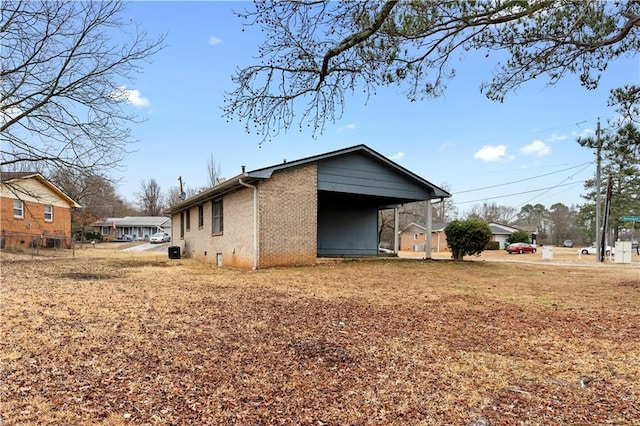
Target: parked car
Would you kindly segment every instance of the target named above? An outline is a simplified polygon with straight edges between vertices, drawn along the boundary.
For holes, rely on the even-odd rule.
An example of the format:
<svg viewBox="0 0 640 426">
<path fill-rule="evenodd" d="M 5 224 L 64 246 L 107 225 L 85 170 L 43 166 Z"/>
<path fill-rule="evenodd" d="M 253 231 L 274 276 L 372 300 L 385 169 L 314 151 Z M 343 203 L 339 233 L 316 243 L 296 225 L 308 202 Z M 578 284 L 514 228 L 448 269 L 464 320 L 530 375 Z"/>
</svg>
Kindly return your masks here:
<svg viewBox="0 0 640 426">
<path fill-rule="evenodd" d="M 586 255 L 591 254 L 595 255 L 597 252 L 596 244 L 592 244 L 591 246 L 578 249 L 578 253 L 580 253 Z M 614 253 L 616 251 L 610 246 L 606 246 L 605 251 L 605 255 L 609 255 Z"/>
<path fill-rule="evenodd" d="M 575 243 L 571 240 L 564 240 L 563 245 L 563 247 L 573 248 L 574 244 Z"/>
<path fill-rule="evenodd" d="M 167 233 L 160 232 L 152 235 L 149 239 L 150 243 L 154 244 L 157 243 L 162 243 L 169 242 L 170 240 L 170 235 Z"/>
<path fill-rule="evenodd" d="M 536 247 L 530 244 L 526 243 L 511 243 L 513 244 L 509 244 L 506 248 L 506 251 L 510 254 L 517 253 L 521 254 L 526 253 L 536 253 Z"/>
</svg>

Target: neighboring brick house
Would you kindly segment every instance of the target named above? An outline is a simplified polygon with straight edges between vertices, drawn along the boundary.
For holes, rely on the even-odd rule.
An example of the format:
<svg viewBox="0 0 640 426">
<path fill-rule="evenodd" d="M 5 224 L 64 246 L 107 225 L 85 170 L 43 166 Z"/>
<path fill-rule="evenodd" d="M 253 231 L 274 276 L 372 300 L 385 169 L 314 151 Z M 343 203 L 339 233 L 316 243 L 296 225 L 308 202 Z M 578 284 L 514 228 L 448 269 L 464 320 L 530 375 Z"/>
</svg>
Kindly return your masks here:
<svg viewBox="0 0 640 426">
<path fill-rule="evenodd" d="M 72 234 L 71 225 L 71 210 L 80 207 L 77 203 L 39 173 L 21 172 L 0 172 L 1 183 L 0 218 L 0 246 L 5 247 L 23 248 L 36 247 L 53 247 L 57 248 L 70 247 Z"/>
<path fill-rule="evenodd" d="M 350 256 L 378 256 L 378 211 L 410 202 L 450 197 L 449 193 L 418 176 L 364 145 L 357 146 L 242 173 L 169 208 L 164 212 L 172 216 L 172 242 L 181 249 L 181 255 L 215 264 L 247 268 L 257 268 L 315 264 L 317 257 Z"/>
<path fill-rule="evenodd" d="M 400 239 L 400 250 L 404 251 L 421 252 L 425 252 L 427 226 L 425 225 L 415 223 L 411 223 L 401 230 Z M 433 252 L 445 252 L 450 250 L 447 244 L 446 237 L 444 230 L 447 224 L 445 223 L 433 223 L 432 228 L 432 234 L 431 243 Z"/>
<path fill-rule="evenodd" d="M 425 251 L 426 237 L 426 225 L 414 223 L 411 223 L 402 229 L 400 237 L 400 250 L 420 252 Z M 506 248 L 507 243 L 507 239 L 515 232 L 521 229 L 492 222 L 488 224 L 492 234 L 491 240 L 499 243 L 500 249 Z M 446 235 L 444 231 L 447 223 L 434 223 L 432 226 L 432 251 L 437 252 L 446 251 L 450 251 L 447 244 Z M 532 241 L 535 245 L 536 230 L 535 229 L 528 228 L 523 230 L 531 234 Z"/>
</svg>

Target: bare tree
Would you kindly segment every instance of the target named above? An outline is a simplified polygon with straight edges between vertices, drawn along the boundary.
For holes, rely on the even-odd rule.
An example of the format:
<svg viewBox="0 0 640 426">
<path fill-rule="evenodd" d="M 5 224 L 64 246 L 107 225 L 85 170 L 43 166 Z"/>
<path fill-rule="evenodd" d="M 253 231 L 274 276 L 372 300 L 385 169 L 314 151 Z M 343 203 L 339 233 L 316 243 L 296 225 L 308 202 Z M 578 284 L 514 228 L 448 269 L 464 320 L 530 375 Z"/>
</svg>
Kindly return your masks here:
<svg viewBox="0 0 640 426">
<path fill-rule="evenodd" d="M 222 178 L 221 173 L 221 167 L 219 163 L 217 163 L 213 155 L 214 154 L 210 154 L 207 165 L 207 170 L 208 184 L 210 188 L 218 184 L 221 178 Z"/>
<path fill-rule="evenodd" d="M 401 205 L 398 209 L 398 217 L 399 221 L 398 226 L 400 230 L 407 226 L 413 222 L 422 225 L 426 225 L 426 201 L 419 201 Z M 393 233 L 395 228 L 394 219 L 394 213 L 392 209 L 386 209 L 378 211 L 378 240 L 388 245 L 393 239 Z M 446 198 L 439 202 L 431 204 L 433 223 L 446 223 L 456 215 L 457 211 L 451 198 Z M 444 183 L 439 186 L 447 191 L 450 189 L 448 183 Z"/>
<path fill-rule="evenodd" d="M 533 2 L 502 0 L 486 2 L 452 1 L 346 1 L 342 2 L 267 0 L 254 3 L 256 8 L 237 14 L 250 25 L 258 25 L 264 30 L 265 40 L 259 49 L 260 63 L 239 70 L 233 78 L 237 88 L 226 95 L 224 116 L 244 121 L 247 131 L 256 131 L 268 139 L 297 123 L 301 128 L 306 124 L 312 127 L 314 134 L 321 133 L 327 121 L 332 122 L 341 117 L 347 95 L 357 90 L 371 96 L 379 86 L 398 84 L 404 88 L 406 96 L 412 101 L 442 95 L 449 79 L 455 76 L 454 63 L 467 51 L 479 51 L 488 57 L 497 51 L 506 53 L 507 61 L 496 63 L 493 81 L 481 83 L 480 88 L 490 99 L 501 100 L 525 82 L 546 75 L 552 85 L 567 74 L 576 74 L 587 89 L 595 89 L 610 60 L 625 55 L 635 55 L 640 49 L 640 2 L 574 1 L 539 1 Z M 637 103 L 638 91 L 626 91 Z"/>
<path fill-rule="evenodd" d="M 118 196 L 114 185 L 109 179 L 101 175 L 85 172 L 81 173 L 72 169 L 58 169 L 51 176 L 50 180 L 82 207 L 72 210 L 72 227 L 74 231 L 79 230 L 86 231 L 90 224 L 106 217 L 116 217 L 134 213 L 136 212 L 128 203 Z"/>
<path fill-rule="evenodd" d="M 142 181 L 140 185 L 141 191 L 137 194 L 141 207 L 141 212 L 143 215 L 156 216 L 160 216 L 164 207 L 162 193 L 159 185 L 156 180 L 152 178 L 148 182 Z"/>
<path fill-rule="evenodd" d="M 120 18 L 126 4 L 116 0 L 98 2 L 56 1 L 3 1 L 1 10 L 2 18 L 1 80 L 0 117 L 0 166 L 38 163 L 41 167 L 89 170 L 95 173 L 106 167 L 113 168 L 127 153 L 127 147 L 131 139 L 129 125 L 137 121 L 136 116 L 126 111 L 132 92 L 121 84 L 132 80 L 145 61 L 162 48 L 164 37 L 151 40 L 133 22 L 125 23 Z"/>
<path fill-rule="evenodd" d="M 186 187 L 182 189 L 178 186 L 174 186 L 169 188 L 165 197 L 166 203 L 165 203 L 168 207 L 178 204 L 186 199 L 191 197 L 195 195 L 199 192 L 199 190 Z"/>
<path fill-rule="evenodd" d="M 506 225 L 510 225 L 514 223 L 518 216 L 518 212 L 516 208 L 509 206 L 504 206 L 498 205 L 494 202 L 489 203 L 485 202 L 481 205 L 473 205 L 467 215 L 467 219 L 478 219 L 487 222 L 494 222 Z"/>
</svg>

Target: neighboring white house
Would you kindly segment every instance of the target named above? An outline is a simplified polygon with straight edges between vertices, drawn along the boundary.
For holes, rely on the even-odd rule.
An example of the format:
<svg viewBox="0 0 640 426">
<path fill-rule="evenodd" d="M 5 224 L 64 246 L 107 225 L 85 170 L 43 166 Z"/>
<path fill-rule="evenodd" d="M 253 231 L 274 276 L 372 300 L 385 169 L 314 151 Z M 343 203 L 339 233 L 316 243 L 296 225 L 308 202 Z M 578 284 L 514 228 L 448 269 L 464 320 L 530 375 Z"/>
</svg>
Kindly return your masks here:
<svg viewBox="0 0 640 426">
<path fill-rule="evenodd" d="M 537 232 L 533 229 L 531 227 L 527 227 L 527 229 L 517 228 L 492 222 L 488 224 L 492 232 L 492 241 L 498 241 L 500 245 L 500 249 L 506 248 L 507 243 L 507 239 L 515 232 L 520 231 L 524 231 L 530 234 L 530 241 L 532 244 L 536 244 L 536 236 Z"/>
<path fill-rule="evenodd" d="M 119 218 L 106 218 L 91 224 L 95 232 L 100 233 L 104 241 L 111 241 L 117 238 L 127 238 L 133 240 L 141 239 L 148 240 L 151 235 L 157 232 L 165 232 L 171 235 L 171 219 L 165 216 L 128 216 Z"/>
</svg>

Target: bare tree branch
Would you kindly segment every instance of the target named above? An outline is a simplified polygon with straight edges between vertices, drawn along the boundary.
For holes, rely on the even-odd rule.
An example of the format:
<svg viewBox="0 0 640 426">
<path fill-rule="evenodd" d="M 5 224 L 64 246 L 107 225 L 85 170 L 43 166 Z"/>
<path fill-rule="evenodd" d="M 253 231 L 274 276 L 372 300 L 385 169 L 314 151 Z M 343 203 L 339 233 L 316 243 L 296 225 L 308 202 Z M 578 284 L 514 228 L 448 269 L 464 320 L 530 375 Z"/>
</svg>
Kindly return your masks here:
<svg viewBox="0 0 640 426">
<path fill-rule="evenodd" d="M 132 141 L 129 125 L 140 121 L 136 115 L 128 110 L 127 100 L 122 94 L 124 85 L 132 80 L 141 69 L 141 64 L 162 48 L 164 36 L 151 40 L 132 23 L 123 23 L 121 17 L 125 3 L 115 0 L 103 2 L 45 1 L 4 1 L 2 8 L 2 23 L 3 45 L 0 55 L 2 61 L 0 111 L 0 166 L 39 161 L 45 163 L 49 168 L 70 167 L 78 169 L 92 169 L 113 168 L 127 153 L 127 147 Z"/>
<path fill-rule="evenodd" d="M 569 73 L 576 75 L 587 89 L 595 88 L 611 60 L 624 55 L 636 55 L 640 49 L 640 2 L 623 2 L 555 0 L 534 2 L 503 0 L 488 2 L 460 1 L 343 1 L 339 2 L 267 0 L 256 2 L 252 10 L 237 14 L 251 25 L 259 25 L 265 33 L 265 40 L 258 50 L 259 63 L 239 70 L 233 78 L 236 88 L 225 96 L 224 116 L 231 120 L 236 118 L 244 122 L 246 131 L 261 134 L 264 141 L 290 128 L 296 121 L 301 130 L 305 125 L 312 128 L 314 137 L 323 132 L 325 124 L 341 118 L 348 95 L 360 91 L 368 97 L 381 85 L 398 85 L 405 88 L 404 94 L 412 101 L 442 95 L 450 78 L 455 76 L 455 66 L 465 51 L 479 51 L 489 56 L 496 51 L 506 54 L 507 61 L 495 63 L 494 78 L 478 87 L 491 99 L 499 101 L 529 80 L 545 76 L 552 85 Z"/>
</svg>

